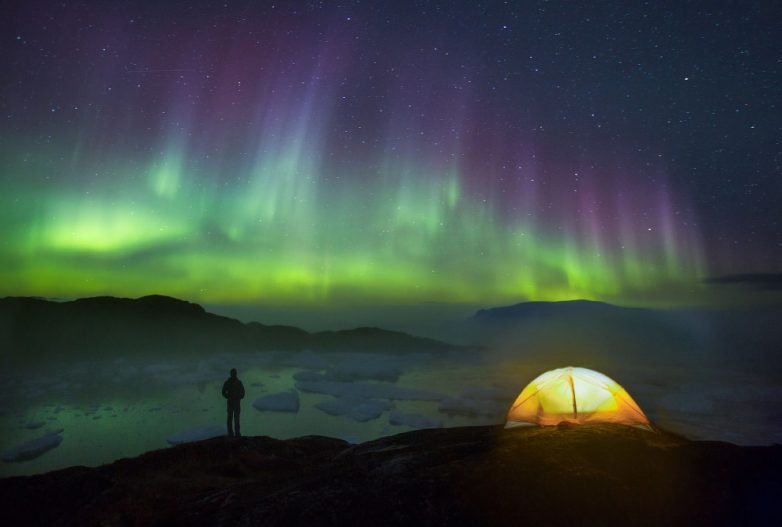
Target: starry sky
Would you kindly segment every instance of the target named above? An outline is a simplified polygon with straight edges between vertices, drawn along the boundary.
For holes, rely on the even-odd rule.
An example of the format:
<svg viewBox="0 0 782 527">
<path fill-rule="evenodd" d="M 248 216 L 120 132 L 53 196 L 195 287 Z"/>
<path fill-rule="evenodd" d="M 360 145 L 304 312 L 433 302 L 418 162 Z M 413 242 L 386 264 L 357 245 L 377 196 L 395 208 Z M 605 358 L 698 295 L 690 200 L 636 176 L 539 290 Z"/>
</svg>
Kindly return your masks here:
<svg viewBox="0 0 782 527">
<path fill-rule="evenodd" d="M 597 299 L 631 305 L 682 305 L 714 301 L 708 291 L 782 269 L 780 103 L 781 43 L 776 2 L 175 2 L 32 2 L 11 2 L 2 21 L 0 115 L 0 294 L 64 297 L 104 294 L 131 296 L 158 293 L 213 304 L 339 307 L 376 303 L 399 305 L 433 302 L 496 305 L 527 300 Z"/>
</svg>

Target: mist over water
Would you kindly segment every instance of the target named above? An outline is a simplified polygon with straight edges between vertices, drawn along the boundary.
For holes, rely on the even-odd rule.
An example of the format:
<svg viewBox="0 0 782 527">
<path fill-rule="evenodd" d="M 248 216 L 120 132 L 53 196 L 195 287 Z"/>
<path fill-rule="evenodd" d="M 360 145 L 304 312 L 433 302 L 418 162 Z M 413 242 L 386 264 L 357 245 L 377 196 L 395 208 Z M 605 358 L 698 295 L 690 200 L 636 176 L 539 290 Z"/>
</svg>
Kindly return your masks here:
<svg viewBox="0 0 782 527">
<path fill-rule="evenodd" d="M 94 466 L 167 446 L 170 435 L 207 426 L 225 428 L 225 402 L 219 391 L 231 367 L 236 367 L 248 393 L 242 404 L 242 434 L 284 438 L 315 434 L 359 442 L 424 426 L 450 426 L 501 424 L 513 399 L 538 373 L 570 364 L 600 370 L 623 385 L 655 424 L 693 439 L 723 440 L 739 444 L 769 444 L 782 441 L 782 383 L 773 369 L 758 368 L 751 360 L 743 369 L 732 366 L 702 348 L 714 340 L 694 337 L 675 346 L 671 336 L 662 334 L 639 350 L 643 334 L 630 341 L 618 332 L 594 327 L 602 340 L 571 323 L 569 332 L 560 322 L 540 322 L 486 348 L 437 353 L 317 352 L 224 352 L 167 358 L 163 349 L 158 360 L 131 356 L 101 360 L 70 360 L 26 368 L 23 373 L 3 373 L 0 385 L 0 451 L 62 428 L 62 444 L 29 462 L 0 463 L 0 476 L 38 473 L 74 465 Z M 299 412 L 258 411 L 252 403 L 261 396 L 295 390 L 299 398 Z M 651 347 L 660 349 L 656 356 L 648 354 Z"/>
</svg>

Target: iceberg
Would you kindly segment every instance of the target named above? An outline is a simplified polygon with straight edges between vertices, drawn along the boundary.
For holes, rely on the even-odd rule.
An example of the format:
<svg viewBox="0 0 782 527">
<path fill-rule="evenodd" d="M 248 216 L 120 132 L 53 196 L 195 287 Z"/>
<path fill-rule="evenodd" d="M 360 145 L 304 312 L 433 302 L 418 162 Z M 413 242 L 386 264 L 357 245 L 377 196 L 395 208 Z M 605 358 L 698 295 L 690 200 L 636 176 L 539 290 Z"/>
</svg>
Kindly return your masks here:
<svg viewBox="0 0 782 527">
<path fill-rule="evenodd" d="M 63 428 L 58 430 L 49 432 L 38 438 L 21 444 L 6 450 L 0 455 L 0 459 L 6 462 L 17 462 L 30 460 L 39 457 L 48 451 L 58 447 L 62 441 L 62 436 Z"/>
<path fill-rule="evenodd" d="M 271 394 L 266 395 L 258 398 L 252 403 L 254 408 L 259 411 L 298 412 L 300 404 L 299 401 L 299 393 L 292 389 L 288 391 Z"/>
<path fill-rule="evenodd" d="M 334 399 L 323 401 L 315 405 L 316 408 L 330 415 L 339 416 L 344 415 L 358 422 L 364 422 L 378 418 L 391 406 L 389 403 L 375 400 L 371 400 L 352 398 L 334 398 Z"/>
</svg>

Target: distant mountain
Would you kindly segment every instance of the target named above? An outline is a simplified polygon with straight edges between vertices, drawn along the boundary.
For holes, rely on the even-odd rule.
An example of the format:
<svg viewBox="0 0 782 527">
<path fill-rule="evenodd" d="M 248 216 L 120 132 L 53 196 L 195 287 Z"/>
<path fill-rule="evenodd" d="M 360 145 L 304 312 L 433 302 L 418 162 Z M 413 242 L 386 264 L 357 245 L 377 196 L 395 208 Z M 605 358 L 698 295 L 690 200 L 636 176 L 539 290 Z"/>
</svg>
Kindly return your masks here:
<svg viewBox="0 0 782 527">
<path fill-rule="evenodd" d="M 782 364 L 782 357 L 778 352 L 782 343 L 782 327 L 779 323 L 782 307 L 778 305 L 744 306 L 719 309 L 660 309 L 619 306 L 597 301 L 575 300 L 558 302 L 528 302 L 479 310 L 460 325 L 461 341 L 481 342 L 491 347 L 522 354 L 556 364 L 591 364 L 596 367 L 611 369 L 618 365 L 672 365 L 686 363 L 705 365 L 720 363 L 735 368 L 744 368 L 765 371 Z"/>
<path fill-rule="evenodd" d="M 619 425 L 501 429 L 498 425 L 412 431 L 353 446 L 339 439 L 312 436 L 281 440 L 264 437 L 221 437 L 159 450 L 99 467 L 73 467 L 40 475 L 0 479 L 0 521 L 4 525 L 155 525 L 178 526 L 249 525 L 282 526 L 398 525 L 507 526 L 539 524 L 548 526 L 599 525 L 690 526 L 781 525 L 782 447 L 740 447 L 726 443 L 690 441 L 661 431 L 651 432 Z"/>
<path fill-rule="evenodd" d="M 542 301 L 525 302 L 507 306 L 483 309 L 476 312 L 473 318 L 479 321 L 490 321 L 503 322 L 512 320 L 517 321 L 532 317 L 581 316 L 621 316 L 625 314 L 651 314 L 651 310 L 640 308 L 629 308 L 616 306 L 605 302 L 582 300 L 575 300 L 571 301 L 549 302 Z"/>
<path fill-rule="evenodd" d="M 643 308 L 618 306 L 603 302 L 584 300 L 555 302 L 525 302 L 507 306 L 482 309 L 464 321 L 462 331 L 470 336 L 462 341 L 484 343 L 495 348 L 541 360 L 554 366 L 560 364 L 590 365 L 611 370 L 617 364 L 665 363 L 689 357 L 696 341 L 708 337 L 708 331 L 703 330 L 707 322 L 698 314 Z"/>
<path fill-rule="evenodd" d="M 231 351 L 314 350 L 335 350 L 403 352 L 444 351 L 454 347 L 443 342 L 375 328 L 359 328 L 345 331 L 310 333 L 297 327 L 261 324 L 257 322 L 245 324 L 237 320 L 207 312 L 200 305 L 168 297 L 153 295 L 135 299 L 108 297 L 94 297 L 65 302 L 56 302 L 27 297 L 9 297 L 0 299 L 0 347 L 3 351 L 0 361 L 15 363 L 29 362 L 44 358 L 97 357 L 155 354 L 195 354 Z"/>
</svg>

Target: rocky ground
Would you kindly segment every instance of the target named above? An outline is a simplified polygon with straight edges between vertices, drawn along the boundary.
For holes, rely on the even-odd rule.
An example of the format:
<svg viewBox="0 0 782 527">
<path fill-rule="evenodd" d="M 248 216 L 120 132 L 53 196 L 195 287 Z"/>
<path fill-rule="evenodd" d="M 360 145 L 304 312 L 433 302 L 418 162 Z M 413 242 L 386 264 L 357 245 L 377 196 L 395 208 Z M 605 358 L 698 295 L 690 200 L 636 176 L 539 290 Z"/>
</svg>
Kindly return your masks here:
<svg viewBox="0 0 782 527">
<path fill-rule="evenodd" d="M 95 468 L 76 467 L 37 476 L 0 479 L 0 525 L 371 525 L 547 525 L 782 525 L 782 447 L 739 447 L 725 443 L 693 442 L 662 432 L 654 433 L 622 426 L 596 426 L 505 429 L 498 427 L 472 427 L 415 431 L 356 445 L 320 436 L 278 441 L 267 437 L 220 438 L 168 448 Z"/>
</svg>

